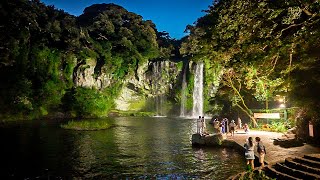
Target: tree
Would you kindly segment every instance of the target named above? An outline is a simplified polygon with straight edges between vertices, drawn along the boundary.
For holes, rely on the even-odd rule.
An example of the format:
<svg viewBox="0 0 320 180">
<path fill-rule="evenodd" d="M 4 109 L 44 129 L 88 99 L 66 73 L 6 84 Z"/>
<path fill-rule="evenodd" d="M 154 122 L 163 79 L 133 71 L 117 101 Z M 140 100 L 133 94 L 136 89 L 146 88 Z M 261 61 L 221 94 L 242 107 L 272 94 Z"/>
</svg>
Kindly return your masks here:
<svg viewBox="0 0 320 180">
<path fill-rule="evenodd" d="M 319 4 L 314 1 L 273 1 L 263 0 L 259 1 L 229 0 L 231 1 L 223 0 L 221 1 L 216 1 L 209 9 L 204 17 L 199 18 L 195 26 L 187 26 L 190 33 L 187 41 L 183 43 L 181 50 L 185 55 L 190 55 L 195 62 L 204 58 L 220 64 L 227 70 L 222 80 L 227 87 L 229 87 L 233 95 L 233 99 L 237 107 L 250 114 L 249 109 L 254 107 L 247 106 L 245 100 L 254 95 L 256 102 L 265 101 L 267 106 L 269 100 L 277 94 L 286 92 L 290 94 L 295 94 L 300 84 L 304 84 L 303 78 L 299 78 L 299 72 L 305 72 L 297 69 L 307 69 L 311 71 L 316 78 L 319 74 L 313 70 L 314 64 L 310 62 L 317 62 L 319 56 L 312 49 L 307 47 L 318 47 L 319 43 L 314 41 L 315 36 L 319 33 Z M 292 96 L 289 100 L 294 101 L 300 99 Z M 223 89 L 221 85 L 219 91 Z"/>
</svg>

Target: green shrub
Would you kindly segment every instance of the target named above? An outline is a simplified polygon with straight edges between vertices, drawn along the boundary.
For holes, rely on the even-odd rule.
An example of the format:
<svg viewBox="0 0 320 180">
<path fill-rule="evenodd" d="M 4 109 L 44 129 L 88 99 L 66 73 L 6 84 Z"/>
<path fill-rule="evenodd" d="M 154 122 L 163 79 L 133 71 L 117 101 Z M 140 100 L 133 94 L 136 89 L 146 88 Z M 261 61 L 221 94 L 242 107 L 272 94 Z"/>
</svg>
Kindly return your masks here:
<svg viewBox="0 0 320 180">
<path fill-rule="evenodd" d="M 256 128 L 252 128 L 252 129 L 265 131 L 280 132 L 286 132 L 287 130 L 287 124 L 286 122 L 278 121 L 273 121 L 269 124 L 258 124 L 260 125 Z"/>
<path fill-rule="evenodd" d="M 107 129 L 111 127 L 113 125 L 111 125 L 106 122 L 102 120 L 93 120 L 77 121 L 72 121 L 74 120 L 70 121 L 66 124 L 59 125 L 64 129 L 81 130 L 98 130 Z"/>
<path fill-rule="evenodd" d="M 64 98 L 63 99 L 63 104 L 64 110 L 68 111 L 72 111 L 76 112 L 77 116 L 84 117 L 100 117 L 107 116 L 108 111 L 112 108 L 113 104 L 113 102 L 111 98 L 99 91 L 94 89 L 91 89 L 80 87 L 71 90 L 66 93 Z"/>
<path fill-rule="evenodd" d="M 271 125 L 271 127 L 270 127 L 272 131 L 277 132 L 283 132 L 287 131 L 287 130 L 286 126 L 284 122 L 272 122 Z"/>
</svg>

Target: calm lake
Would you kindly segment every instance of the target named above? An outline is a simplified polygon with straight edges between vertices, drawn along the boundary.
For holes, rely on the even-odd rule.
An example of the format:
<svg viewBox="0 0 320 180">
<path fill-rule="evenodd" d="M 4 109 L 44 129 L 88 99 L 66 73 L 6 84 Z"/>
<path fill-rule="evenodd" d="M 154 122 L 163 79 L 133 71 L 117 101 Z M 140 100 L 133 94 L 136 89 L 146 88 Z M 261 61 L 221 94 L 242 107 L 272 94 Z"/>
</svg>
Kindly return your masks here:
<svg viewBox="0 0 320 180">
<path fill-rule="evenodd" d="M 230 148 L 192 148 L 191 143 L 191 136 L 196 130 L 195 120 L 175 118 L 157 117 L 117 117 L 104 119 L 104 120 L 116 126 L 110 129 L 98 131 L 77 131 L 61 129 L 60 124 L 67 121 L 51 120 L 40 120 L 9 123 L 0 126 L 0 175 L 1 179 L 124 179 L 225 179 L 230 176 L 245 170 L 245 160 L 242 154 Z"/>
</svg>

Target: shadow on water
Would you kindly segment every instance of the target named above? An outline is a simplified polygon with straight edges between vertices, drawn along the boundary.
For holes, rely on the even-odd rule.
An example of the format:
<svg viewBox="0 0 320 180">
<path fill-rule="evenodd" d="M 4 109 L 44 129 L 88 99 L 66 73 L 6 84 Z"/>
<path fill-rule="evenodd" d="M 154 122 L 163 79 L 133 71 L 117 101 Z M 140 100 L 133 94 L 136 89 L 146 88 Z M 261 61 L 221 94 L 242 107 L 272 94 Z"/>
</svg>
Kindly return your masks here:
<svg viewBox="0 0 320 180">
<path fill-rule="evenodd" d="M 99 131 L 77 131 L 61 129 L 59 121 L 45 120 L 22 122 L 17 123 L 0 127 L 0 140 L 3 146 L 0 148 L 1 168 L 1 176 L 14 179 L 37 178 L 43 178 L 52 177 L 66 179 L 108 179 L 112 178 L 117 179 L 148 179 L 152 178 L 161 179 L 225 179 L 231 175 L 244 170 L 245 165 L 245 161 L 241 154 L 232 149 L 220 148 L 192 148 L 191 143 L 191 136 L 195 129 L 195 125 L 194 120 L 163 117 L 159 118 L 155 117 L 118 117 L 105 119 L 107 122 L 115 125 L 113 128 Z"/>
</svg>

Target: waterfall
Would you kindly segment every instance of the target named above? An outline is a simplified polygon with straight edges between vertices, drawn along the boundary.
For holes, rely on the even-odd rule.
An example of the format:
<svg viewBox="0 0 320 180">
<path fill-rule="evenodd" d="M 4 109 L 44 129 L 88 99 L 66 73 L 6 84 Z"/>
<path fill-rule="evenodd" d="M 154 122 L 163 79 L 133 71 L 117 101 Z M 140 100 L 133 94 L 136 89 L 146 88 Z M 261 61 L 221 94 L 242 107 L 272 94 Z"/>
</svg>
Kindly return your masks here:
<svg viewBox="0 0 320 180">
<path fill-rule="evenodd" d="M 194 78 L 194 82 L 193 99 L 193 107 L 192 116 L 194 117 L 203 116 L 203 63 L 201 62 L 202 63 L 197 63 Z"/>
<path fill-rule="evenodd" d="M 185 106 L 187 98 L 186 97 L 186 89 L 187 87 L 186 78 L 187 64 L 183 70 L 182 86 L 181 91 L 181 102 L 180 113 L 180 117 L 185 117 Z"/>
<path fill-rule="evenodd" d="M 161 91 L 162 85 L 163 87 L 162 78 L 162 71 L 165 65 L 163 61 L 157 61 L 153 63 L 153 93 L 155 101 L 154 103 L 155 103 L 156 116 L 163 116 L 165 115 L 164 108 L 165 96 L 162 94 L 165 93 Z"/>
</svg>

